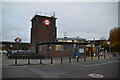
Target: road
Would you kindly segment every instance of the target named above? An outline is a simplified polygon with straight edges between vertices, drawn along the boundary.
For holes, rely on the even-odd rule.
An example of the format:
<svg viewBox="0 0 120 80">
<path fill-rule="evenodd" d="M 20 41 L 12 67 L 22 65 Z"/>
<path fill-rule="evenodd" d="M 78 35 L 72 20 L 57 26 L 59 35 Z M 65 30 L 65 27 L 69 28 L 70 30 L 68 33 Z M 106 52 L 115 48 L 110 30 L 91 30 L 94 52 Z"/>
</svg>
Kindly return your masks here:
<svg viewBox="0 0 120 80">
<path fill-rule="evenodd" d="M 28 64 L 20 65 L 13 65 L 6 63 L 7 64 L 3 64 L 3 69 L 2 67 L 3 72 L 2 77 L 5 78 L 42 78 L 40 79 L 47 78 L 91 78 L 91 77 L 87 75 L 94 73 L 95 74 L 99 74 L 103 76 L 102 78 L 118 78 L 118 59 L 114 58 L 110 59 L 104 59 L 96 60 L 96 59 L 85 61 L 87 62 L 82 61 L 69 63 L 64 63 L 60 64 L 62 63 L 54 64 L 36 64 L 26 65 Z M 6 58 L 6 62 L 8 61 Z"/>
</svg>

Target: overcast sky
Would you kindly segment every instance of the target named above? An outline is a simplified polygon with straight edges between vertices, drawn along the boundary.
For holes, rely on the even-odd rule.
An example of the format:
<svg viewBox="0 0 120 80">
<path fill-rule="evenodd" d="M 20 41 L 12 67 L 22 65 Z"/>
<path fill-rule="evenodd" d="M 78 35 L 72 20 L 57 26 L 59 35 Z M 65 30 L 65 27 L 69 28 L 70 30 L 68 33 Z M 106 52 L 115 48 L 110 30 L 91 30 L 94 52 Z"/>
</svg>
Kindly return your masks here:
<svg viewBox="0 0 120 80">
<path fill-rule="evenodd" d="M 30 42 L 31 28 L 31 19 L 35 14 L 38 11 L 46 12 L 51 13 L 49 12 L 55 11 L 57 19 L 57 25 L 56 23 L 57 29 L 57 37 L 62 38 L 64 37 L 64 32 L 66 32 L 68 37 L 73 38 L 74 36 L 74 38 L 78 36 L 81 38 L 90 39 L 101 39 L 99 38 L 104 37 L 107 39 L 109 36 L 109 31 L 113 28 L 118 26 L 118 3 L 116 2 L 59 2 L 57 3 L 53 2 L 49 2 L 45 3 L 41 2 L 3 2 L 2 5 L 2 40 L 5 41 L 14 41 L 15 38 L 18 37 L 22 38 L 22 42 Z"/>
</svg>

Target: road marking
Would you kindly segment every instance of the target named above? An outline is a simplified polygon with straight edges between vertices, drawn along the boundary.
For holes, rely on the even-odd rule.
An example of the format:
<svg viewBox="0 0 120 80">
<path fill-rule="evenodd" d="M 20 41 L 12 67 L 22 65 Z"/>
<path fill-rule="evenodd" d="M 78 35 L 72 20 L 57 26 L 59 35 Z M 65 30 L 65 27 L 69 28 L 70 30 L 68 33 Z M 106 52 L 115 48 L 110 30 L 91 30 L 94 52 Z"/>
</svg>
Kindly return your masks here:
<svg viewBox="0 0 120 80">
<path fill-rule="evenodd" d="M 107 62 L 94 64 L 84 64 L 74 63 L 70 63 L 73 64 L 78 65 L 84 67 L 88 67 L 95 66 L 108 64 L 113 63 L 115 63 L 119 61 L 114 61 L 112 62 Z"/>
<path fill-rule="evenodd" d="M 100 74 L 92 73 L 88 75 L 89 77 L 98 78 L 103 78 L 104 76 Z"/>
<path fill-rule="evenodd" d="M 101 65 L 113 63 L 118 62 L 116 61 L 112 62 L 109 62 L 96 64 L 90 65 L 86 65 L 87 67 L 92 66 Z"/>
</svg>

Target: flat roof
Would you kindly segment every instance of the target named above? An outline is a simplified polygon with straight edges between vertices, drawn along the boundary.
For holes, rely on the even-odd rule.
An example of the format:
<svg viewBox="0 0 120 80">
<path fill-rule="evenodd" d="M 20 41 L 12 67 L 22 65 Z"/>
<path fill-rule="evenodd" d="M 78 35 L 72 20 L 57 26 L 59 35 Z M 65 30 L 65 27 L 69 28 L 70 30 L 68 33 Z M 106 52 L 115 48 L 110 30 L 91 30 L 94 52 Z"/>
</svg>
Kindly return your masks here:
<svg viewBox="0 0 120 80">
<path fill-rule="evenodd" d="M 38 42 L 37 45 L 41 45 L 50 44 L 74 44 L 79 45 L 83 45 L 94 44 L 91 42 Z M 94 43 L 95 45 L 99 45 L 101 43 Z"/>
<path fill-rule="evenodd" d="M 56 38 L 56 40 L 87 40 L 84 38 Z"/>
<path fill-rule="evenodd" d="M 57 18 L 50 16 L 52 17 L 40 15 L 35 15 L 31 20 L 31 21 L 36 17 L 43 17 L 51 19 L 52 18 L 57 19 Z"/>
</svg>

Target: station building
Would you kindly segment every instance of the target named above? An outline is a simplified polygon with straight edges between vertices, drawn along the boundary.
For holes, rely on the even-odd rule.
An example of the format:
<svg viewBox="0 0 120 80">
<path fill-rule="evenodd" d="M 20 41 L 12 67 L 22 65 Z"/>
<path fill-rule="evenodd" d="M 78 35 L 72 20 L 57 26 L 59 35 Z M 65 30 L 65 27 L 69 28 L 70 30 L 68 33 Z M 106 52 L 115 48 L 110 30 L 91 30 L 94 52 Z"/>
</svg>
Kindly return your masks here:
<svg viewBox="0 0 120 80">
<path fill-rule="evenodd" d="M 31 19 L 31 22 L 32 22 L 32 28 L 31 28 L 31 50 L 32 50 L 32 52 L 38 53 L 37 54 L 41 54 L 41 55 L 44 55 L 45 57 L 64 57 L 64 56 L 74 56 L 75 53 L 78 52 L 80 56 L 89 55 L 89 52 L 90 50 L 89 50 L 89 47 L 87 47 L 87 45 L 92 45 L 92 48 L 91 48 L 91 55 L 93 55 L 93 53 L 96 53 L 97 52 L 97 47 L 96 46 L 99 46 L 99 43 L 95 43 L 93 44 L 93 42 L 87 42 L 86 39 L 83 38 L 67 38 L 67 37 L 64 37 L 64 38 L 57 38 L 57 27 L 56 27 L 56 20 L 57 18 L 55 18 L 55 16 L 51 16 L 49 17 L 50 16 L 36 15 Z M 89 51 L 87 51 L 88 49 Z M 93 49 L 93 48 L 95 48 Z M 86 53 L 87 52 L 87 53 Z"/>
</svg>

